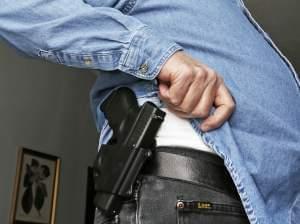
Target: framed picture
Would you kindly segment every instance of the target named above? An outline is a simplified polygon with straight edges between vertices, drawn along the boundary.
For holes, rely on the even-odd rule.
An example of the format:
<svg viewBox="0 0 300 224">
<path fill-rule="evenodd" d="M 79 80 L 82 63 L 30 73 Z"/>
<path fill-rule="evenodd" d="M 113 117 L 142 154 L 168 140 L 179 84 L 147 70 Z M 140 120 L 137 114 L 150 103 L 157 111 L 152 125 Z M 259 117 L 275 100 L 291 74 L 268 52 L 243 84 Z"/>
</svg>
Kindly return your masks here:
<svg viewBox="0 0 300 224">
<path fill-rule="evenodd" d="M 10 218 L 10 224 L 55 224 L 55 216 L 57 200 L 60 165 L 61 160 L 55 156 L 35 151 L 25 148 L 19 148 L 17 166 L 11 213 Z"/>
</svg>

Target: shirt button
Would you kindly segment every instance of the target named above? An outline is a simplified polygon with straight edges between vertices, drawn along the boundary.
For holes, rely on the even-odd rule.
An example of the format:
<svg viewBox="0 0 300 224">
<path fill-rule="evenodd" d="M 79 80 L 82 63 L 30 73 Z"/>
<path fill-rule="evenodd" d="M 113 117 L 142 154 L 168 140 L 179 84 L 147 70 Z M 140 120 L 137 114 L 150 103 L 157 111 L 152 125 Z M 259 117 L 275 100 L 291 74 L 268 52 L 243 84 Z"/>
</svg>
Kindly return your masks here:
<svg viewBox="0 0 300 224">
<path fill-rule="evenodd" d="M 84 58 L 83 61 L 84 59 L 84 64 L 87 65 L 87 66 L 92 64 L 92 59 L 88 57 L 89 58 Z"/>
<path fill-rule="evenodd" d="M 148 64 L 145 63 L 141 65 L 139 69 L 139 71 L 143 74 L 147 73 L 148 69 Z"/>
</svg>

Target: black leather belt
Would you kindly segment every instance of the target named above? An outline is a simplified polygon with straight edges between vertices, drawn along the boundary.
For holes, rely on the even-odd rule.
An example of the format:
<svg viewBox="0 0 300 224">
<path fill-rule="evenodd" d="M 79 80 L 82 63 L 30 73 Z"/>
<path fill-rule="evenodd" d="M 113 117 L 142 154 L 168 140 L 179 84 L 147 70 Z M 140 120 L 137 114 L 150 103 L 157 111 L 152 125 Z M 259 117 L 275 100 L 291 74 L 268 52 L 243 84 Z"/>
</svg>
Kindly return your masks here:
<svg viewBox="0 0 300 224">
<path fill-rule="evenodd" d="M 230 176 L 223 163 L 223 160 L 216 155 L 204 151 L 180 147 L 157 147 L 152 159 L 147 162 L 143 168 L 141 174 L 144 175 L 151 175 L 166 178 L 176 179 L 199 185 L 203 185 L 214 189 L 235 195 L 237 195 L 236 189 Z"/>
</svg>

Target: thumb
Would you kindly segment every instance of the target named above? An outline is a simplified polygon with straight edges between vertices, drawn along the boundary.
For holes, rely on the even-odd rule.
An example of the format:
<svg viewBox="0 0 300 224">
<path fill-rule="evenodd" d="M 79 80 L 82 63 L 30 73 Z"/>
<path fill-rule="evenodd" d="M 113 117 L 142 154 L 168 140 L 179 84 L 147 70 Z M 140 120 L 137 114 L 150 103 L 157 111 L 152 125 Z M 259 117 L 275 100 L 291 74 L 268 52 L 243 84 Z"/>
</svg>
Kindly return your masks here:
<svg viewBox="0 0 300 224">
<path fill-rule="evenodd" d="M 171 73 L 170 75 L 169 67 L 167 65 L 163 66 L 163 67 L 159 73 L 157 78 L 158 78 L 159 81 L 164 82 L 170 82 L 171 78 Z"/>
<path fill-rule="evenodd" d="M 160 97 L 163 99 L 169 99 L 170 96 L 169 89 L 168 85 L 165 83 L 160 83 L 159 85 L 159 89 Z"/>
</svg>

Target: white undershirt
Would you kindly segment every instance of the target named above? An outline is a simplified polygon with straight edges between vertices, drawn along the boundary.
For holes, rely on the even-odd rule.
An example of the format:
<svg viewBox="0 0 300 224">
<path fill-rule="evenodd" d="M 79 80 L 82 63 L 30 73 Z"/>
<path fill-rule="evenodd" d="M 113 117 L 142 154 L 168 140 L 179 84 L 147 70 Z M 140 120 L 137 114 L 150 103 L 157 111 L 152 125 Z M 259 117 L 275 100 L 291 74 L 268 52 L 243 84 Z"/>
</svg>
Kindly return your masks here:
<svg viewBox="0 0 300 224">
<path fill-rule="evenodd" d="M 212 153 L 216 153 L 212 149 L 205 144 L 202 139 L 195 131 L 187 119 L 181 118 L 177 116 L 171 112 L 166 108 L 160 108 L 167 113 L 166 114 L 165 119 L 160 128 L 157 134 L 156 140 L 157 142 L 157 146 L 180 146 L 192 148 L 205 151 Z"/>
</svg>

